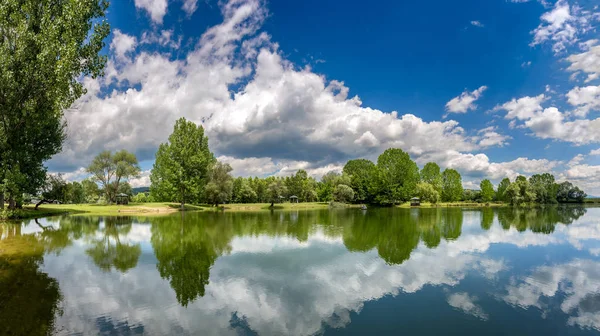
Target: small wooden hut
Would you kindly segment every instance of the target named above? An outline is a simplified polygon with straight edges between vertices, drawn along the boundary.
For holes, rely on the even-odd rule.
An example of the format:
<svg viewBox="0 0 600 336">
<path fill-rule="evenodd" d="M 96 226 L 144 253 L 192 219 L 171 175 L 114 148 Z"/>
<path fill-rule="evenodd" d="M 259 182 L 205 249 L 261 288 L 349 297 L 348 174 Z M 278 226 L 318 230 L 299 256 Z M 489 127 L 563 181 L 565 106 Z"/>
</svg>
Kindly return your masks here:
<svg viewBox="0 0 600 336">
<path fill-rule="evenodd" d="M 129 201 L 129 195 L 128 195 L 124 193 L 120 193 L 115 196 L 117 205 L 127 205 Z"/>
<path fill-rule="evenodd" d="M 416 197 L 412 197 L 414 198 L 411 198 L 410 203 L 411 206 L 420 206 L 420 198 Z"/>
</svg>

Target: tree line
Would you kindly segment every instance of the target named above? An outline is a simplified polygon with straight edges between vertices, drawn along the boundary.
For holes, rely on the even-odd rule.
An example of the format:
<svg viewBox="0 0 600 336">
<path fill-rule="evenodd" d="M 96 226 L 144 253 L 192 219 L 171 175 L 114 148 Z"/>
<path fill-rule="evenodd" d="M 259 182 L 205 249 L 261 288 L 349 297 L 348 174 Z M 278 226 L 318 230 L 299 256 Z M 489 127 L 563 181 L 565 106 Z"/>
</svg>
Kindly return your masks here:
<svg viewBox="0 0 600 336">
<path fill-rule="evenodd" d="M 156 155 L 155 163 L 150 175 L 151 183 L 149 195 L 140 196 L 139 200 L 180 202 L 182 206 L 186 203 L 207 203 L 217 205 L 227 203 L 276 203 L 289 200 L 302 202 L 321 201 L 332 201 L 384 205 L 392 205 L 405 202 L 416 196 L 423 201 L 432 203 L 465 201 L 478 202 L 505 202 L 515 205 L 530 203 L 552 204 L 560 202 L 582 202 L 586 196 L 585 192 L 569 182 L 556 183 L 554 176 L 548 173 L 532 175 L 528 180 L 525 176 L 519 176 L 512 182 L 507 178 L 503 179 L 496 191 L 490 180 L 486 179 L 480 182 L 480 190 L 464 190 L 462 184 L 462 177 L 458 171 L 448 168 L 442 171 L 437 163 L 429 162 L 421 170 L 407 153 L 398 148 L 387 149 L 378 158 L 376 163 L 365 159 L 349 160 L 340 173 L 333 171 L 326 173 L 319 181 L 312 177 L 303 169 L 290 176 L 284 177 L 270 176 L 265 178 L 253 177 L 232 177 L 230 164 L 217 161 L 210 149 L 202 127 L 181 117 L 176 123 L 168 142 L 161 145 Z"/>
<path fill-rule="evenodd" d="M 439 202 L 503 202 L 515 205 L 532 203 L 549 204 L 584 201 L 586 193 L 568 181 L 557 183 L 551 173 L 533 175 L 528 179 L 524 176 L 519 176 L 512 182 L 507 178 L 503 179 L 496 190 L 489 179 L 481 181 L 479 190 L 463 189 L 461 173 L 449 167 L 442 171 L 438 164 L 429 161 L 421 170 L 407 153 L 397 148 L 386 149 L 378 158 L 376 163 L 365 159 L 348 160 L 341 172 L 330 171 L 317 180 L 302 169 L 289 176 L 249 177 L 233 177 L 231 165 L 217 160 L 209 148 L 203 127 L 181 117 L 177 122 L 167 142 L 160 145 L 150 177 L 151 183 L 150 192 L 134 194 L 128 180 L 139 176 L 141 171 L 136 156 L 124 150 L 113 153 L 104 150 L 86 168 L 91 177 L 80 182 L 67 182 L 59 175 L 48 175 L 39 195 L 38 205 L 44 202 L 79 203 L 113 203 L 119 193 L 131 196 L 133 202 L 179 202 L 182 207 L 187 203 L 197 204 L 206 203 L 217 206 L 228 203 L 278 203 L 287 201 L 308 202 L 317 201 L 383 205 L 401 204 L 417 196 L 421 201 L 435 204 Z"/>
</svg>

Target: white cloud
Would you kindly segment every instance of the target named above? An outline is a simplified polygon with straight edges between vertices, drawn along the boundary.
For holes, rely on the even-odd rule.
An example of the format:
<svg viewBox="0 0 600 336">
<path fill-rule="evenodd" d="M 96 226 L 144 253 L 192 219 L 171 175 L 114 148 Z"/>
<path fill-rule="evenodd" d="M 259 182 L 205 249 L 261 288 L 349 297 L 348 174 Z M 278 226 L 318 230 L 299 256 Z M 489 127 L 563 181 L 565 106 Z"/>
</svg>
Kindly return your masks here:
<svg viewBox="0 0 600 336">
<path fill-rule="evenodd" d="M 592 29 L 591 22 L 594 18 L 592 14 L 583 10 L 577 6 L 570 6 L 566 0 L 558 0 L 553 9 L 543 14 L 540 19 L 542 21 L 538 27 L 530 33 L 534 34 L 534 38 L 530 45 L 533 46 L 548 42 L 552 43 L 552 49 L 556 54 L 566 49 L 566 47 L 575 43 L 578 41 L 579 35 L 583 34 Z"/>
<path fill-rule="evenodd" d="M 590 151 L 589 155 L 600 155 L 600 148 L 597 148 L 599 149 L 593 150 Z"/>
<path fill-rule="evenodd" d="M 126 54 L 134 50 L 137 44 L 137 41 L 136 37 L 132 36 L 123 33 L 118 29 L 113 30 L 113 39 L 111 43 L 110 48 L 113 52 L 115 56 L 118 60 L 126 60 Z"/>
<path fill-rule="evenodd" d="M 589 111 L 595 111 L 600 110 L 600 86 L 588 86 L 584 87 L 575 87 L 567 93 L 568 103 L 576 107 L 574 113 L 576 116 L 585 117 Z"/>
<path fill-rule="evenodd" d="M 182 9 L 190 16 L 197 10 L 198 4 L 198 0 L 183 0 L 183 2 Z"/>
<path fill-rule="evenodd" d="M 513 119 L 524 120 L 532 118 L 536 113 L 542 110 L 541 104 L 546 98 L 544 94 L 534 97 L 530 97 L 528 96 L 517 99 L 513 98 L 511 101 L 507 102 L 500 106 L 496 106 L 494 110 L 498 110 L 502 109 L 507 111 L 505 118 L 508 119 Z"/>
<path fill-rule="evenodd" d="M 164 16 L 166 15 L 167 9 L 167 0 L 135 0 L 135 7 L 147 11 L 150 16 L 152 21 L 157 24 L 162 24 Z"/>
<path fill-rule="evenodd" d="M 586 42 L 586 51 L 582 53 L 570 55 L 566 60 L 571 63 L 567 70 L 573 72 L 575 76 L 580 72 L 586 73 L 587 75 L 585 82 L 589 82 L 596 79 L 600 78 L 600 45 L 598 44 L 598 40 L 591 40 Z"/>
<path fill-rule="evenodd" d="M 483 24 L 479 21 L 476 20 L 474 21 L 469 22 L 471 23 L 471 25 L 482 28 L 484 27 L 484 24 Z"/>
<path fill-rule="evenodd" d="M 521 65 L 521 67 L 526 68 L 530 66 L 531 66 L 532 62 L 530 61 L 525 61 L 527 62 L 523 62 Z"/>
<path fill-rule="evenodd" d="M 171 31 L 143 34 L 140 40 L 140 52 L 126 63 L 111 58 L 104 79 L 86 81 L 90 90 L 66 116 L 68 123 L 68 139 L 62 152 L 50 162 L 51 169 L 63 171 L 87 164 L 101 150 L 127 149 L 136 153 L 139 160 L 150 160 L 159 144 L 167 139 L 175 120 L 182 116 L 205 126 L 211 148 L 216 154 L 233 160 L 234 169 L 242 174 L 258 174 L 274 168 L 276 174 L 287 174 L 301 168 L 318 175 L 329 169 L 339 170 L 347 159 L 359 157 L 374 159 L 388 147 L 401 147 L 415 158 L 451 150 L 466 152 L 505 145 L 508 138 L 495 129 L 467 132 L 455 120 L 427 122 L 412 114 L 389 113 L 364 106 L 357 96 L 349 97 L 349 88 L 339 81 L 326 79 L 307 68 L 299 69 L 285 59 L 266 33 L 256 34 L 266 16 L 266 11 L 259 0 L 233 1 L 222 6 L 224 22 L 205 31 L 195 48 L 182 59 L 172 59 L 171 52 L 157 53 L 144 50 L 148 42 L 168 46 L 176 41 Z M 486 87 L 481 87 L 463 99 L 462 104 L 471 105 Z M 249 169 L 246 159 L 263 161 L 266 169 Z M 100 92 L 109 86 L 117 88 L 108 94 Z M 232 93 L 231 85 L 245 83 Z"/>
<path fill-rule="evenodd" d="M 181 36 L 175 39 L 173 35 L 173 30 L 162 30 L 159 32 L 152 31 L 147 33 L 147 31 L 143 32 L 140 41 L 141 44 L 150 44 L 159 45 L 162 47 L 167 47 L 173 49 L 178 49 L 181 45 L 182 38 Z"/>
<path fill-rule="evenodd" d="M 555 139 L 573 143 L 579 145 L 600 142 L 600 132 L 597 132 L 600 126 L 600 118 L 592 120 L 580 119 L 569 120 L 569 115 L 561 112 L 555 107 L 543 108 L 541 104 L 546 100 L 546 96 L 543 94 L 535 97 L 528 96 L 512 100 L 494 108 L 495 111 L 502 110 L 508 111 L 505 118 L 511 120 L 511 128 L 518 127 L 531 129 L 536 137 L 544 139 Z M 585 95 L 572 90 L 570 101 L 574 103 L 581 103 L 583 108 L 591 109 L 593 105 L 590 99 Z M 524 122 L 519 125 L 516 120 Z"/>
<path fill-rule="evenodd" d="M 471 315 L 483 320 L 487 320 L 489 317 L 477 303 L 475 302 L 479 299 L 475 296 L 472 296 L 464 292 L 459 293 L 454 293 L 448 296 L 447 300 L 449 305 L 462 311 L 466 314 Z"/>
<path fill-rule="evenodd" d="M 477 108 L 477 105 L 474 104 L 475 101 L 479 99 L 482 94 L 487 88 L 486 86 L 482 86 L 479 88 L 471 92 L 465 91 L 459 96 L 455 97 L 446 104 L 446 111 L 449 113 L 465 113 L 469 110 L 473 110 Z"/>
<path fill-rule="evenodd" d="M 139 177 L 130 179 L 129 182 L 132 188 L 143 187 L 149 187 L 150 185 L 150 170 L 146 170 L 141 172 Z"/>
</svg>

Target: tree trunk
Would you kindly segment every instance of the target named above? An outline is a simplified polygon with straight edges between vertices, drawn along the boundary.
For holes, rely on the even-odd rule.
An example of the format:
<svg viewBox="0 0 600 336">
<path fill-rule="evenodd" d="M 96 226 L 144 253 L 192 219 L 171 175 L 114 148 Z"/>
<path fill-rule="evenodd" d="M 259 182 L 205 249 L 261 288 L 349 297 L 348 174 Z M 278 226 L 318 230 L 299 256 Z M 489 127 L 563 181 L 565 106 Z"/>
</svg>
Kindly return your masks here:
<svg viewBox="0 0 600 336">
<path fill-rule="evenodd" d="M 3 210 L 4 208 L 4 192 L 2 191 L 0 191 L 0 210 Z"/>
<path fill-rule="evenodd" d="M 38 210 L 38 207 L 42 204 L 47 203 L 49 204 L 53 202 L 53 200 L 49 200 L 43 199 L 39 201 L 36 205 L 34 209 L 37 210 Z"/>
<path fill-rule="evenodd" d="M 270 207 L 273 208 L 274 206 L 274 201 L 272 201 Z"/>
<path fill-rule="evenodd" d="M 15 210 L 16 206 L 16 203 L 13 196 L 11 195 L 9 195 L 8 209 L 11 210 Z"/>
</svg>

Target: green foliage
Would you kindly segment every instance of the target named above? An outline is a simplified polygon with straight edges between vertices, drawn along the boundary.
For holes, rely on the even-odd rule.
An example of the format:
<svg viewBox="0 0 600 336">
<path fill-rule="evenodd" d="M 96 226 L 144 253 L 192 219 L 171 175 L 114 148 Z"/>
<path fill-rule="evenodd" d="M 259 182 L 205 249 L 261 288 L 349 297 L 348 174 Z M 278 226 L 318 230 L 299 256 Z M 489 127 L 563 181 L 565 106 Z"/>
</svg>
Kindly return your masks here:
<svg viewBox="0 0 600 336">
<path fill-rule="evenodd" d="M 333 192 L 336 186 L 340 184 L 351 185 L 351 177 L 345 174 L 340 174 L 334 171 L 330 171 L 324 175 L 321 180 L 317 187 L 317 193 L 319 201 L 329 201 L 333 200 Z"/>
<path fill-rule="evenodd" d="M 526 178 L 519 176 L 515 182 L 511 183 L 505 192 L 505 197 L 511 205 L 522 205 L 522 204 L 534 202 L 536 198 L 535 192 L 532 186 Z"/>
<path fill-rule="evenodd" d="M 553 204 L 557 203 L 558 184 L 555 183 L 555 179 L 553 175 L 548 173 L 542 174 L 536 174 L 530 177 L 529 181 L 533 189 L 536 194 L 536 202 L 543 204 Z"/>
<path fill-rule="evenodd" d="M 48 173 L 45 185 L 42 188 L 41 195 L 43 199 L 50 201 L 58 201 L 64 203 L 67 196 L 67 183 L 60 174 L 54 175 Z"/>
<path fill-rule="evenodd" d="M 272 206 L 276 203 L 280 202 L 284 199 L 287 194 L 287 188 L 283 180 L 279 178 L 274 178 L 269 184 L 267 190 L 267 198 L 269 202 L 270 202 Z"/>
<path fill-rule="evenodd" d="M 430 162 L 425 165 L 421 171 L 420 176 L 422 182 L 425 182 L 433 186 L 436 191 L 441 195 L 443 182 L 440 167 L 435 162 Z"/>
<path fill-rule="evenodd" d="M 86 169 L 88 173 L 92 174 L 92 181 L 100 183 L 104 191 L 105 198 L 109 203 L 113 202 L 121 187 L 121 182 L 125 181 L 131 178 L 138 177 L 141 171 L 135 154 L 129 152 L 124 149 L 113 154 L 109 151 L 104 151 L 97 155 Z M 128 194 L 132 194 L 130 190 Z"/>
<path fill-rule="evenodd" d="M 507 189 L 510 185 L 511 183 L 509 179 L 504 177 L 498 186 L 496 197 L 497 197 L 497 200 L 502 201 L 507 201 L 507 199 L 505 193 Z"/>
<path fill-rule="evenodd" d="M 343 174 L 350 177 L 350 182 L 349 186 L 353 189 L 355 197 L 354 198 L 357 203 L 372 203 L 374 199 L 373 195 L 369 192 L 369 187 L 376 174 L 376 167 L 374 163 L 369 160 L 363 159 L 358 159 L 354 160 L 349 160 L 343 168 Z"/>
<path fill-rule="evenodd" d="M 151 183 L 151 194 L 159 201 L 178 201 L 183 205 L 187 202 L 197 202 L 202 194 L 207 181 L 210 167 L 214 164 L 215 160 L 208 146 L 208 139 L 204 134 L 203 127 L 181 117 L 175 124 L 173 132 L 169 137 L 168 142 L 160 145 L 150 177 Z"/>
<path fill-rule="evenodd" d="M 97 202 L 99 197 L 100 197 L 100 191 L 97 184 L 91 180 L 89 179 L 84 179 L 81 183 L 83 189 L 84 197 L 84 201 L 87 203 L 95 203 Z"/>
<path fill-rule="evenodd" d="M 557 200 L 560 202 L 574 202 L 583 203 L 587 195 L 586 193 L 571 183 L 567 181 L 559 184 L 557 188 Z"/>
<path fill-rule="evenodd" d="M 333 194 L 334 200 L 337 202 L 346 203 L 351 202 L 354 198 L 355 194 L 352 188 L 344 184 L 340 184 L 335 187 Z"/>
<path fill-rule="evenodd" d="M 442 201 L 448 202 L 452 202 L 459 201 L 463 195 L 462 179 L 460 174 L 456 170 L 452 169 L 446 169 L 442 174 Z"/>
<path fill-rule="evenodd" d="M 208 202 L 217 206 L 230 200 L 233 192 L 233 178 L 230 173 L 232 170 L 231 165 L 218 162 L 209 170 L 209 181 L 205 189 L 205 196 Z"/>
<path fill-rule="evenodd" d="M 81 204 L 85 202 L 84 188 L 83 187 L 81 183 L 75 181 L 68 184 L 68 188 L 67 192 L 68 196 L 68 203 L 79 204 Z"/>
<path fill-rule="evenodd" d="M 435 188 L 432 184 L 425 182 L 421 182 L 417 184 L 415 194 L 424 202 L 429 202 L 435 204 L 440 201 L 440 194 Z"/>
<path fill-rule="evenodd" d="M 372 191 L 376 192 L 375 200 L 381 204 L 393 204 L 409 200 L 414 192 L 419 179 L 419 169 L 415 162 L 411 159 L 409 155 L 400 149 L 392 148 L 387 150 L 378 157 L 377 166 L 377 172 Z"/>
<path fill-rule="evenodd" d="M 481 196 L 482 201 L 485 202 L 489 202 L 493 200 L 495 195 L 495 193 L 493 185 L 490 180 L 486 179 L 484 179 L 480 184 Z"/>
<path fill-rule="evenodd" d="M 46 170 L 43 163 L 61 150 L 65 135 L 65 124 L 62 110 L 69 108 L 85 91 L 80 78 L 85 75 L 94 78 L 103 74 L 106 57 L 99 54 L 105 45 L 103 41 L 109 34 L 109 24 L 103 20 L 109 3 L 103 0 L 75 0 L 53 1 L 25 0 L 3 0 L 0 6 L 0 179 L 1 188 L 9 195 L 11 208 L 16 206 L 15 199 L 23 193 L 34 194 L 45 182 Z"/>
</svg>

